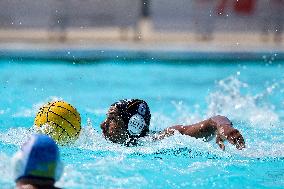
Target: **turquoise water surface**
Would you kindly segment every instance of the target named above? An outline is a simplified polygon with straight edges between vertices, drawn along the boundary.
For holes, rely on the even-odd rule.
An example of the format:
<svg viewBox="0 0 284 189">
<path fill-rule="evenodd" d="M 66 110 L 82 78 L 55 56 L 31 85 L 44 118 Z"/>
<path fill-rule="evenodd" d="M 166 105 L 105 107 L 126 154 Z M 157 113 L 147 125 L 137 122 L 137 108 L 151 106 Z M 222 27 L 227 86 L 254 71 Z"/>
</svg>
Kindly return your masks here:
<svg viewBox="0 0 284 189">
<path fill-rule="evenodd" d="M 284 119 L 284 61 L 278 61 L 202 61 L 164 62 L 133 60 L 111 60 L 75 63 L 65 61 L 0 59 L 0 182 L 1 188 L 13 188 L 11 165 L 11 156 L 31 134 L 35 115 L 41 105 L 51 100 L 62 99 L 74 105 L 81 114 L 83 130 L 78 140 L 73 146 L 65 147 L 59 147 L 65 167 L 63 176 L 56 186 L 68 188 L 213 188 L 284 188 L 284 131 L 283 127 Z M 105 114 L 111 103 L 124 98 L 140 98 L 146 100 L 150 107 L 152 115 L 151 130 L 161 130 L 174 124 L 189 124 L 219 114 L 226 116 L 232 120 L 234 125 L 244 136 L 247 148 L 241 151 L 228 144 L 225 151 L 219 150 L 214 141 L 206 142 L 178 134 L 158 142 L 153 142 L 148 139 L 143 139 L 144 146 L 126 147 L 106 141 L 102 136 L 99 124 L 105 118 Z"/>
</svg>

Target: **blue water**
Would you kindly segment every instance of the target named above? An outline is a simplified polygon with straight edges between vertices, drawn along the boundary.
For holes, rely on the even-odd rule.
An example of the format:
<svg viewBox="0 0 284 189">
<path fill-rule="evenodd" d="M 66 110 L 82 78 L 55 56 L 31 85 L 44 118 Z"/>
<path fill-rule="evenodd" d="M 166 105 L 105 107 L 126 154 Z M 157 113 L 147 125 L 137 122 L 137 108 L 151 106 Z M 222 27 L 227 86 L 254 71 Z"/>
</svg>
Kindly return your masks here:
<svg viewBox="0 0 284 189">
<path fill-rule="evenodd" d="M 12 178 L 10 157 L 31 134 L 35 115 L 41 105 L 51 100 L 62 99 L 69 102 L 77 108 L 82 118 L 83 131 L 74 145 L 69 147 L 60 147 L 62 158 L 65 165 L 64 173 L 57 186 L 68 188 L 209 188 L 284 188 L 284 131 L 283 127 L 284 119 L 284 61 L 278 61 L 198 61 L 179 62 L 134 61 L 108 60 L 96 62 L 83 62 L 77 63 L 47 60 L 24 60 L 0 59 L 0 180 L 1 188 L 12 188 L 14 184 Z M 246 141 L 247 148 L 240 152 L 227 143 L 225 152 L 219 149 L 213 140 L 207 143 L 190 137 L 177 134 L 158 142 L 153 142 L 148 139 L 143 140 L 144 145 L 136 147 L 126 147 L 106 141 L 101 135 L 99 124 L 105 118 L 105 114 L 110 104 L 122 98 L 141 98 L 148 102 L 152 113 L 151 130 L 161 130 L 174 124 L 190 124 L 217 114 L 225 115 L 233 121 L 234 126 L 240 130 Z"/>
</svg>

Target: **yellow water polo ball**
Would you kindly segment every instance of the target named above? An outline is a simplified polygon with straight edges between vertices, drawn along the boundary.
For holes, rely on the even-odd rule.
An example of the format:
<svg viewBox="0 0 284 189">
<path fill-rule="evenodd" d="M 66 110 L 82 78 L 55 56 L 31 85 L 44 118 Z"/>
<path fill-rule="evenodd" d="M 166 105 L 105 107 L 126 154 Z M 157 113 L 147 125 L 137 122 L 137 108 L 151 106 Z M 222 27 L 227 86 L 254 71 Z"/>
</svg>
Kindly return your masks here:
<svg viewBox="0 0 284 189">
<path fill-rule="evenodd" d="M 53 101 L 55 102 L 50 102 L 42 106 L 39 110 L 35 118 L 35 122 L 34 123 L 37 128 L 42 132 L 52 137 L 58 144 L 62 145 L 74 142 L 79 136 L 81 129 L 81 119 L 80 115 L 76 109 L 71 105 L 66 102 L 62 101 Z"/>
</svg>

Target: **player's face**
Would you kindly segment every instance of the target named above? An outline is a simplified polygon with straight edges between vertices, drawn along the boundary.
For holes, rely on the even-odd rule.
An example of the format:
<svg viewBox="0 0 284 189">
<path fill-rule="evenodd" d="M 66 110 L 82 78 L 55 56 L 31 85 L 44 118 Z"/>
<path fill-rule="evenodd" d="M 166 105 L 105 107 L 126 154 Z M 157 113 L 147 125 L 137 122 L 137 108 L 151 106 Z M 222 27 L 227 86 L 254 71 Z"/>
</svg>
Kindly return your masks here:
<svg viewBox="0 0 284 189">
<path fill-rule="evenodd" d="M 111 107 L 108 112 L 107 114 L 107 118 L 105 120 L 101 125 L 101 129 L 103 130 L 103 135 L 107 138 L 114 142 L 120 143 L 124 143 L 128 138 L 127 129 L 122 119 L 119 115 L 117 108 L 113 107 Z"/>
</svg>

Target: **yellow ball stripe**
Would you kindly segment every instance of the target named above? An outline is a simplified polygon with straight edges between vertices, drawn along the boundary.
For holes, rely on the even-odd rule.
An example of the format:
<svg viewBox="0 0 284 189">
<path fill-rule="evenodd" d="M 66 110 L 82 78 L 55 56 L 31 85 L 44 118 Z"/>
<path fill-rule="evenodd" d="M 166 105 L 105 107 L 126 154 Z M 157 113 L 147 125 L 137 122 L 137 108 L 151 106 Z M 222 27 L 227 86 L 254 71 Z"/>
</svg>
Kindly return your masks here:
<svg viewBox="0 0 284 189">
<path fill-rule="evenodd" d="M 51 112 L 58 115 L 60 117 L 68 122 L 73 126 L 75 130 L 79 130 L 80 129 L 80 125 L 81 121 L 80 118 L 77 117 L 77 115 L 71 112 L 68 109 L 64 108 L 60 107 L 62 106 L 51 106 L 49 110 L 49 112 Z"/>
<path fill-rule="evenodd" d="M 76 111 L 75 113 L 75 109 L 73 110 L 68 109 L 65 107 L 63 107 L 58 105 L 55 107 L 61 108 L 66 110 L 70 113 L 74 115 L 78 121 L 79 122 L 81 122 L 80 116 Z"/>
<path fill-rule="evenodd" d="M 49 111 L 48 114 L 48 120 L 52 120 L 53 123 L 57 123 L 56 124 L 61 126 L 61 128 L 64 124 L 66 132 L 71 135 L 75 135 L 77 132 L 77 130 L 75 126 L 69 121 L 62 116 L 52 111 Z"/>
</svg>

